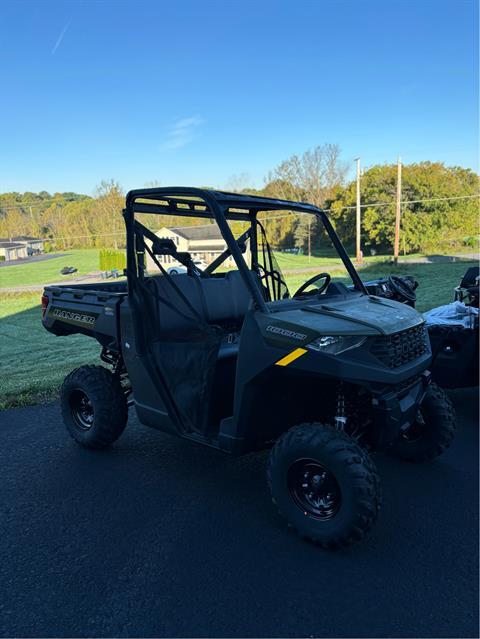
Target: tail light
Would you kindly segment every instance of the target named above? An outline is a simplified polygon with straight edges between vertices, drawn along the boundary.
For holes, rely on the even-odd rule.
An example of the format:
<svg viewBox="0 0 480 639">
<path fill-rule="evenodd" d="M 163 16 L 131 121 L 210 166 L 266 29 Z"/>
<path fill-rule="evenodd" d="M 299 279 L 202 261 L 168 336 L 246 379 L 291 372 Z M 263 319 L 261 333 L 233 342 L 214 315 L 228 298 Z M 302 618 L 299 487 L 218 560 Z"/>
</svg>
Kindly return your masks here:
<svg viewBox="0 0 480 639">
<path fill-rule="evenodd" d="M 42 318 L 44 318 L 46 313 L 49 301 L 49 299 L 47 295 L 42 295 L 41 299 L 42 313 Z"/>
</svg>

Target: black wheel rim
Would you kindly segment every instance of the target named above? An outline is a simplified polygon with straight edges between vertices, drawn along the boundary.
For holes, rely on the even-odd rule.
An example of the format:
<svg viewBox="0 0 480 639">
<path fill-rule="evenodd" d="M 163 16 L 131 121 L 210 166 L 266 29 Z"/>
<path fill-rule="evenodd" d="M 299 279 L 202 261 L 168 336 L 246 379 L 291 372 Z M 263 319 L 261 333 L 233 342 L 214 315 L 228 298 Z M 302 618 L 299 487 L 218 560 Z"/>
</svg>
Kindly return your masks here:
<svg viewBox="0 0 480 639">
<path fill-rule="evenodd" d="M 82 389 L 76 389 L 71 393 L 70 400 L 70 406 L 75 425 L 82 430 L 88 430 L 93 426 L 94 420 L 94 411 L 93 406 L 90 401 L 87 394 Z"/>
<path fill-rule="evenodd" d="M 425 421 L 420 410 L 419 410 L 415 421 L 407 430 L 402 433 L 402 437 L 406 442 L 411 443 L 416 442 L 421 439 L 425 431 Z"/>
<path fill-rule="evenodd" d="M 293 500 L 305 515 L 320 520 L 327 520 L 332 518 L 338 513 L 341 503 L 341 495 L 340 488 L 332 472 L 317 461 L 312 459 L 299 459 L 290 466 L 287 476 L 288 489 Z"/>
</svg>

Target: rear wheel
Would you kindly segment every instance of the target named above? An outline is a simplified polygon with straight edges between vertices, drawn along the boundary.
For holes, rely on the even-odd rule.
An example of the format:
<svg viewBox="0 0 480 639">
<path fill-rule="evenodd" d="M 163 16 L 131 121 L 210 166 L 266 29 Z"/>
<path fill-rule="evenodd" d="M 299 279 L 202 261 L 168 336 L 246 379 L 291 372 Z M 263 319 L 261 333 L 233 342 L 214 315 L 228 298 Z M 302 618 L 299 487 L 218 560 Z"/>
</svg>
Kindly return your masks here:
<svg viewBox="0 0 480 639">
<path fill-rule="evenodd" d="M 109 370 L 100 366 L 84 366 L 75 370 L 66 377 L 61 389 L 61 407 L 63 419 L 69 433 L 76 442 L 85 447 L 92 448 L 105 448 L 111 444 L 120 437 L 126 425 L 128 417 L 128 409 L 126 397 L 119 381 Z"/>
<path fill-rule="evenodd" d="M 445 391 L 435 384 L 431 382 L 418 412 L 416 421 L 392 445 L 388 450 L 389 454 L 400 459 L 412 462 L 421 462 L 428 461 L 442 454 L 450 445 L 454 437 L 456 425 L 455 412 L 452 404 Z"/>
<path fill-rule="evenodd" d="M 328 548 L 343 547 L 362 539 L 375 521 L 381 502 L 380 483 L 376 469 L 368 453 L 346 434 L 331 427 L 314 423 L 296 426 L 281 436 L 272 449 L 268 469 L 268 479 L 273 501 L 277 506 L 280 513 L 300 535 Z"/>
</svg>

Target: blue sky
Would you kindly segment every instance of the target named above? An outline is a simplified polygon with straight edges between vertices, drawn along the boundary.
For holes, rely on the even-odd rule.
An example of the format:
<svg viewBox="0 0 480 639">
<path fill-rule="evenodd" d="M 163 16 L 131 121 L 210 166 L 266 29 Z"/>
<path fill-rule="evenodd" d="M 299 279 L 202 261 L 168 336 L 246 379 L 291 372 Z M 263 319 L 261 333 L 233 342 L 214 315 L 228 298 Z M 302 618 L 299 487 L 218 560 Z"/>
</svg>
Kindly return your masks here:
<svg viewBox="0 0 480 639">
<path fill-rule="evenodd" d="M 115 178 L 127 190 L 156 180 L 163 185 L 199 185 L 228 186 L 233 175 L 246 174 L 248 183 L 260 187 L 268 171 L 286 157 L 325 142 L 338 143 L 347 162 L 361 155 L 363 165 L 395 161 L 398 154 L 406 162 L 429 160 L 478 168 L 478 15 L 475 0 L 389 0 L 257 2 L 239 1 L 197 2 L 1 2 L 0 7 L 0 77 L 3 96 L 0 105 L 0 192 L 15 190 L 77 191 L 91 193 L 102 179 Z"/>
</svg>

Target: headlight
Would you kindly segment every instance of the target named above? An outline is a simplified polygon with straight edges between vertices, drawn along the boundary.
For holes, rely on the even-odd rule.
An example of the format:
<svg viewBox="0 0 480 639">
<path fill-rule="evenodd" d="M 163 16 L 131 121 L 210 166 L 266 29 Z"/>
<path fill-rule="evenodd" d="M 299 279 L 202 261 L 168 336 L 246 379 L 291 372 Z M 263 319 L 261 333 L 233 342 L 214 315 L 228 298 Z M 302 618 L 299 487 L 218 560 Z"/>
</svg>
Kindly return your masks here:
<svg viewBox="0 0 480 639">
<path fill-rule="evenodd" d="M 368 339 L 364 336 L 323 336 L 306 345 L 306 348 L 315 351 L 336 355 L 360 346 Z"/>
</svg>

